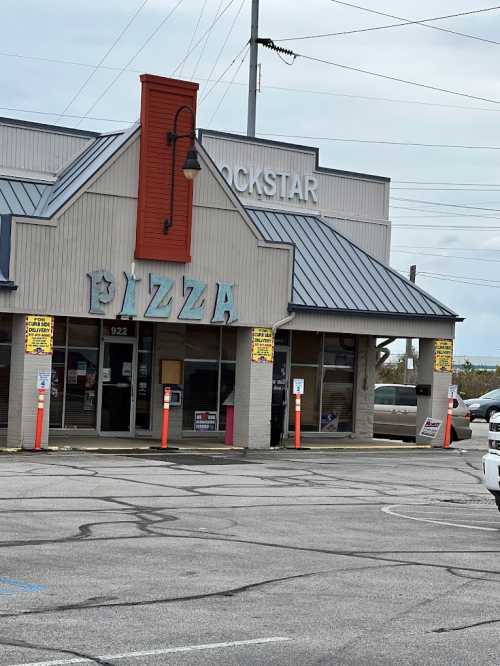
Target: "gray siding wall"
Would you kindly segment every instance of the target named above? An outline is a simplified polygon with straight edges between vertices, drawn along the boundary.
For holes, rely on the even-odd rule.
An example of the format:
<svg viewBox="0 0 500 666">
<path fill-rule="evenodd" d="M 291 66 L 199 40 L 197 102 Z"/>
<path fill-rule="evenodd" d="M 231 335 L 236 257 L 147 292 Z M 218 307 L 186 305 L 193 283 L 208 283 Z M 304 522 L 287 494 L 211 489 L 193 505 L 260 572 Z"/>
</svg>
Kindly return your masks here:
<svg viewBox="0 0 500 666">
<path fill-rule="evenodd" d="M 13 226 L 13 243 L 11 261 L 11 277 L 19 287 L 15 293 L 0 292 L 0 308 L 6 311 L 85 316 L 89 309 L 89 270 L 109 269 L 116 277 L 117 291 L 114 301 L 107 307 L 106 316 L 113 319 L 121 308 L 125 285 L 123 271 L 130 271 L 134 258 L 137 201 L 136 194 L 137 143 L 135 143 L 83 194 L 54 222 L 49 223 L 15 219 Z M 208 282 L 204 323 L 210 323 L 216 295 L 216 281 L 234 282 L 234 295 L 239 317 L 238 325 L 270 325 L 285 316 L 289 297 L 289 284 L 291 269 L 291 249 L 262 245 L 206 166 L 200 175 L 196 190 L 192 235 L 192 261 L 189 265 L 171 263 L 139 261 L 135 262 L 135 272 L 140 281 L 137 287 L 137 303 L 138 319 L 142 318 L 149 302 L 148 276 L 150 272 L 174 278 L 172 322 L 183 305 L 182 280 L 184 275 Z M 116 185 L 121 196 L 110 195 Z"/>
<path fill-rule="evenodd" d="M 54 174 L 63 167 L 85 148 L 93 139 L 82 136 L 77 136 L 61 131 L 36 128 L 26 128 L 13 124 L 0 124 L 0 172 L 15 170 L 39 173 Z"/>
<path fill-rule="evenodd" d="M 424 319 L 402 319 L 395 317 L 387 317 L 344 315 L 331 313 L 297 312 L 293 320 L 282 328 L 288 329 L 345 333 L 357 335 L 368 335 L 380 337 L 386 336 L 420 338 L 454 338 L 454 322 L 444 321 L 432 321 Z"/>
<path fill-rule="evenodd" d="M 376 368 L 375 370 L 376 356 L 376 338 L 368 336 L 360 336 L 358 339 L 356 366 L 356 375 L 354 405 L 354 431 L 356 436 L 360 438 L 373 438 L 374 405 L 374 391 Z"/>
<path fill-rule="evenodd" d="M 389 265 L 390 259 L 391 226 L 389 222 L 382 221 L 378 222 L 365 221 L 346 219 L 334 218 L 323 216 L 324 220 L 359 247 L 386 265 Z"/>
<path fill-rule="evenodd" d="M 279 171 L 302 174 L 315 174 L 318 181 L 318 202 L 300 202 L 296 200 L 283 200 L 278 197 L 244 193 L 237 194 L 245 205 L 261 205 L 273 208 L 318 213 L 325 217 L 339 218 L 334 222 L 338 229 L 361 247 L 382 261 L 389 262 L 390 224 L 387 219 L 388 214 L 387 203 L 390 183 L 372 178 L 337 174 L 324 171 L 316 171 L 315 154 L 311 149 L 295 147 L 279 147 L 230 138 L 204 135 L 203 145 L 219 168 L 225 164 L 234 167 L 242 166 L 246 168 L 269 168 Z"/>
<path fill-rule="evenodd" d="M 270 445 L 270 429 L 272 386 L 272 371 L 273 365 L 269 363 L 253 363 L 251 359 L 252 335 L 251 329 L 238 329 L 235 387 L 235 399 L 234 444 L 250 448 L 267 449 Z"/>
<path fill-rule="evenodd" d="M 37 378 L 38 370 L 51 371 L 52 356 L 39 356 L 25 354 L 24 347 L 25 317 L 20 315 L 13 318 L 9 399 L 7 447 L 15 447 L 34 448 L 34 440 L 37 405 Z M 43 448 L 47 446 L 50 403 L 50 390 L 45 397 L 45 414 L 42 441 Z"/>
<path fill-rule="evenodd" d="M 448 388 L 452 382 L 452 373 L 440 372 L 434 372 L 434 340 L 420 340 L 419 347 L 418 384 L 427 384 L 431 386 L 431 396 L 417 396 L 417 414 L 416 421 L 417 443 L 430 444 L 434 447 L 443 447 L 448 405 Z M 435 438 L 421 437 L 419 433 L 427 417 L 442 420 L 442 425 Z"/>
</svg>

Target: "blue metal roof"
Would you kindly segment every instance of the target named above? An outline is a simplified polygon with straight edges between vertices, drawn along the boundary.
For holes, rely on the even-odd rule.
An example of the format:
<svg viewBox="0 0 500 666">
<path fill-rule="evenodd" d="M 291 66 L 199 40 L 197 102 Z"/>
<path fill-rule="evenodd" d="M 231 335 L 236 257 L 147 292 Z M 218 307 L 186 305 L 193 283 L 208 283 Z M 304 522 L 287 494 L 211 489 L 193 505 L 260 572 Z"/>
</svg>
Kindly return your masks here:
<svg viewBox="0 0 500 666">
<path fill-rule="evenodd" d="M 267 241 L 289 243 L 294 246 L 294 271 L 290 310 L 306 309 L 320 311 L 335 311 L 348 314 L 391 316 L 410 318 L 425 318 L 458 319 L 458 315 L 395 271 L 374 258 L 357 246 L 319 217 L 257 208 L 246 208 L 248 213 L 261 234 Z"/>
<path fill-rule="evenodd" d="M 0 214 L 25 215 L 29 216 L 33 215 L 36 209 L 39 204 L 43 194 L 47 187 L 46 183 L 18 180 L 11 178 L 0 178 Z"/>
<path fill-rule="evenodd" d="M 88 181 L 129 139 L 139 128 L 139 122 L 127 130 L 98 136 L 70 165 L 59 174 L 55 183 L 51 186 L 35 212 L 36 216 L 48 218 L 55 214 L 79 189 L 85 185 Z"/>
</svg>

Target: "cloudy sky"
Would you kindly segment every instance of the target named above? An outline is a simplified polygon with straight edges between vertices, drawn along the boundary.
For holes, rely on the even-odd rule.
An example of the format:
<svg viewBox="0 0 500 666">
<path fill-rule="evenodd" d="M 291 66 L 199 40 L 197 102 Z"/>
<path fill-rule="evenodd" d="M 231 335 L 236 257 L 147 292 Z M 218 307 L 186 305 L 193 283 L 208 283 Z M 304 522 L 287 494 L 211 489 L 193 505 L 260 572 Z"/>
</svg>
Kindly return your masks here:
<svg viewBox="0 0 500 666">
<path fill-rule="evenodd" d="M 415 25 L 351 32 L 400 22 L 374 13 L 378 11 L 412 21 L 494 7 L 478 0 L 360 0 L 356 8 L 333 0 L 261 0 L 260 36 L 280 40 L 329 33 L 349 32 L 341 35 L 278 42 L 298 53 L 350 67 L 461 93 L 440 92 L 297 57 L 293 64 L 262 48 L 260 52 L 261 76 L 257 124 L 258 134 L 319 146 L 323 166 L 389 176 L 392 180 L 392 266 L 404 272 L 412 262 L 417 265 L 417 282 L 467 319 L 457 329 L 456 354 L 500 356 L 500 276 L 496 268 L 500 253 L 500 79 L 497 72 L 500 53 L 500 9 L 427 23 L 462 35 Z M 136 120 L 139 107 L 139 72 L 172 75 L 200 81 L 198 125 L 215 129 L 245 132 L 248 62 L 246 44 L 249 34 L 251 0 L 44 0 L 3 0 L 0 30 L 1 82 L 0 115 L 107 131 Z M 434 148 L 407 144 L 441 144 Z"/>
</svg>

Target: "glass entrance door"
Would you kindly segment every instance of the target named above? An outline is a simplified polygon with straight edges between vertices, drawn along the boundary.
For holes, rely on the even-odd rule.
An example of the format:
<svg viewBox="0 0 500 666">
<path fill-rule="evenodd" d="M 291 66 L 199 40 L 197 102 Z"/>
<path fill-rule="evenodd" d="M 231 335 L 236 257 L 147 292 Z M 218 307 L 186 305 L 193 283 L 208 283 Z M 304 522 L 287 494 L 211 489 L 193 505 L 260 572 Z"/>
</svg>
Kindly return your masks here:
<svg viewBox="0 0 500 666">
<path fill-rule="evenodd" d="M 271 418 L 271 446 L 277 446 L 281 444 L 284 433 L 288 400 L 287 396 L 288 390 L 288 348 L 279 346 L 275 346 L 273 368 L 272 393 Z"/>
<path fill-rule="evenodd" d="M 102 386 L 100 424 L 100 433 L 125 434 L 130 434 L 132 429 L 132 410 L 134 399 L 134 342 L 104 341 L 103 346 L 101 378 Z"/>
</svg>

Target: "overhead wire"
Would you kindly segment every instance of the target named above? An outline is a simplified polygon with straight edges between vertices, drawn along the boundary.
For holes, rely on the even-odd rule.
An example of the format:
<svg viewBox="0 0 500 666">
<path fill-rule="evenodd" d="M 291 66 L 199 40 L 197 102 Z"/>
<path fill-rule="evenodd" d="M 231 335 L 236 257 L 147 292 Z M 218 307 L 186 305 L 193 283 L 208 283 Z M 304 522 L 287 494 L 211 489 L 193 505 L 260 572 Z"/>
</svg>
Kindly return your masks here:
<svg viewBox="0 0 500 666">
<path fill-rule="evenodd" d="M 186 50 L 186 53 L 189 53 L 193 43 L 199 27 L 200 22 L 205 10 L 208 0 L 204 0 L 199 13 L 198 18 L 196 22 L 192 33 L 191 38 Z M 179 76 L 182 76 L 183 71 L 185 63 L 184 62 L 179 71 Z"/>
<path fill-rule="evenodd" d="M 140 47 L 120 70 L 103 91 L 88 109 L 84 116 L 85 119 L 110 90 L 130 65 L 145 48 L 170 19 L 184 0 L 179 0 L 174 6 L 142 43 Z M 82 121 L 81 121 L 76 125 L 79 126 Z"/>
<path fill-rule="evenodd" d="M 499 113 L 500 109 L 475 106 L 466 106 L 416 100 L 362 95 L 357 95 L 332 91 L 308 89 L 271 85 L 263 85 L 261 89 L 266 90 L 304 94 L 312 94 L 370 101 L 376 101 L 399 104 L 404 104 L 453 109 L 465 111 L 475 111 Z M 63 65 L 93 69 L 96 65 L 83 62 L 14 53 L 0 51 L 0 57 L 16 58 L 38 62 L 44 62 Z M 144 70 L 126 67 L 126 68 L 101 64 L 98 68 L 111 71 L 138 73 L 139 75 Z M 248 82 L 238 81 L 233 81 L 231 85 L 246 86 Z M 200 81 L 210 81 L 212 74 L 206 79 L 200 78 Z"/>
<path fill-rule="evenodd" d="M 379 26 L 373 26 L 330 33 L 323 33 L 310 35 L 306 35 L 284 38 L 275 38 L 274 42 L 281 42 L 305 40 L 337 36 L 343 36 L 374 31 L 376 31 L 419 24 L 423 24 L 441 20 L 489 12 L 500 9 L 500 5 L 492 7 L 455 13 L 451 14 L 417 20 L 402 20 L 396 23 Z"/>
<path fill-rule="evenodd" d="M 426 28 L 436 30 L 471 39 L 499 46 L 500 42 L 499 42 L 478 36 L 465 33 L 423 22 L 417 22 L 414 24 Z M 412 20 L 380 11 L 368 8 L 342 0 L 330 0 L 330 2 L 367 12 L 373 14 L 405 22 L 412 22 Z"/>
<path fill-rule="evenodd" d="M 222 80 L 224 75 L 230 70 L 236 61 L 241 55 L 249 46 L 248 42 L 245 42 L 243 46 L 240 50 L 236 55 L 213 83 L 209 90 L 202 96 L 199 103 L 201 105 L 204 101 L 212 92 Z M 227 83 L 229 87 L 231 84 L 231 80 L 225 83 Z"/>
<path fill-rule="evenodd" d="M 246 0 L 241 0 L 241 2 L 234 17 L 227 33 L 223 42 L 210 71 L 207 78 L 208 82 L 210 82 L 228 42 L 234 30 L 235 25 L 240 15 Z M 224 74 L 224 73 L 217 79 L 217 84 Z"/>
<path fill-rule="evenodd" d="M 500 212 L 500 209 L 496 208 L 480 207 L 471 205 L 463 204 L 459 204 L 439 202 L 417 199 L 406 198 L 400 197 L 391 197 L 391 200 L 396 201 L 400 201 L 410 203 L 415 203 L 440 207 L 450 208 L 458 208 L 470 210 L 474 210 L 494 212 Z"/>
<path fill-rule="evenodd" d="M 208 123 L 208 127 L 210 127 L 221 106 L 225 99 L 230 88 L 230 85 L 227 85 L 225 90 L 218 104 L 214 110 L 212 114 Z M 246 47 L 242 57 L 239 64 L 234 73 L 235 78 L 247 57 L 249 50 L 249 46 L 245 45 Z M 232 65 L 235 61 L 233 59 Z M 237 56 L 235 60 L 239 57 Z"/>
<path fill-rule="evenodd" d="M 500 150 L 500 146 L 471 145 L 451 144 L 436 144 L 402 141 L 397 141 L 382 139 L 364 139 L 340 137 L 317 136 L 305 135 L 298 135 L 260 131 L 257 133 L 262 136 L 269 136 L 307 140 L 316 141 L 321 141 L 342 142 L 351 143 L 391 145 L 413 147 L 439 148 L 478 150 L 492 150 L 496 151 Z"/>
<path fill-rule="evenodd" d="M 417 82 L 399 77 L 388 75 L 373 71 L 347 65 L 297 52 L 296 56 L 310 61 L 325 64 L 348 71 L 352 71 L 379 78 L 434 91 L 453 95 L 476 100 L 483 101 L 495 104 L 500 104 L 500 100 L 474 95 L 467 93 L 444 88 L 437 86 Z"/>
<path fill-rule="evenodd" d="M 55 120 L 54 123 L 58 123 L 65 115 L 68 110 L 78 98 L 87 85 L 91 80 L 107 58 L 117 45 L 150 0 L 143 0 L 121 31 L 99 61 L 93 68 L 91 72 L 81 85 L 62 111 Z"/>
<path fill-rule="evenodd" d="M 211 35 L 211 30 L 207 34 L 205 39 L 202 44 L 202 48 L 201 48 L 193 70 L 191 76 L 191 80 L 195 80 L 194 79 L 202 58 L 204 54 L 209 40 Z M 221 9 L 224 0 L 220 0 L 218 7 L 216 11 L 215 16 L 217 18 Z"/>
<path fill-rule="evenodd" d="M 212 30 L 222 17 L 229 9 L 231 7 L 235 0 L 229 0 L 229 1 L 222 11 L 216 16 L 210 25 L 207 29 L 198 40 L 192 47 L 191 49 L 177 65 L 172 72 L 172 76 L 175 76 L 180 68 L 188 58 L 191 54 L 202 42 L 207 34 Z"/>
<path fill-rule="evenodd" d="M 463 257 L 455 255 L 429 253 L 425 252 L 421 252 L 408 250 L 401 250 L 393 249 L 392 252 L 399 254 L 405 254 L 413 256 L 421 256 L 437 258 L 441 258 L 459 260 L 471 261 L 475 261 L 483 263 L 493 263 L 498 264 L 498 259 L 491 259 L 479 257 Z"/>
</svg>

